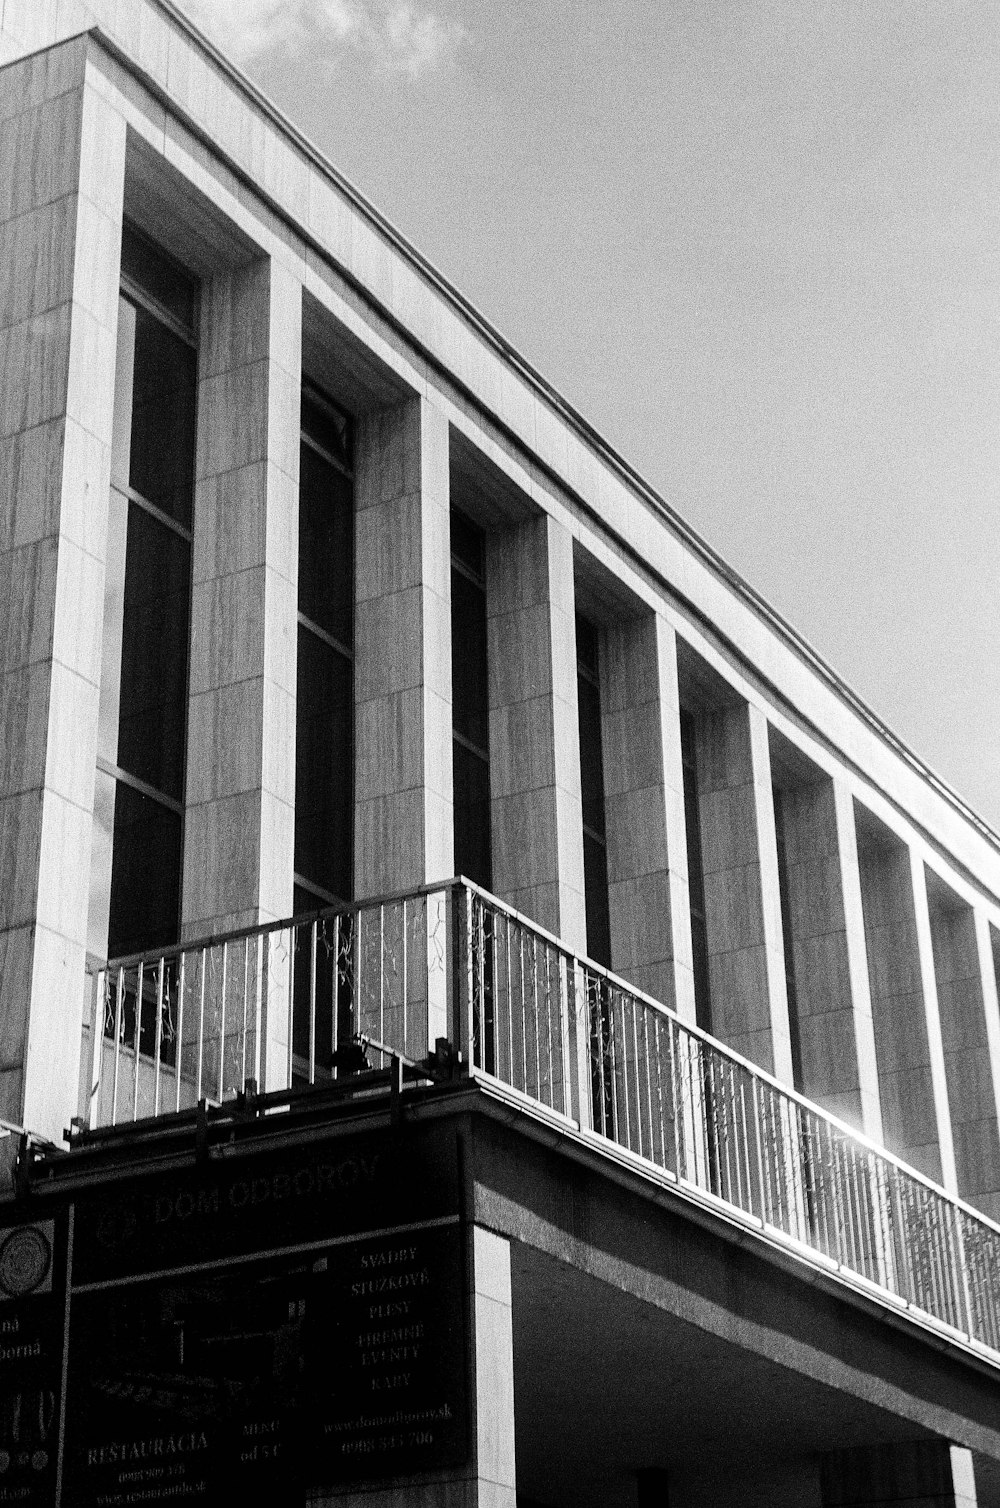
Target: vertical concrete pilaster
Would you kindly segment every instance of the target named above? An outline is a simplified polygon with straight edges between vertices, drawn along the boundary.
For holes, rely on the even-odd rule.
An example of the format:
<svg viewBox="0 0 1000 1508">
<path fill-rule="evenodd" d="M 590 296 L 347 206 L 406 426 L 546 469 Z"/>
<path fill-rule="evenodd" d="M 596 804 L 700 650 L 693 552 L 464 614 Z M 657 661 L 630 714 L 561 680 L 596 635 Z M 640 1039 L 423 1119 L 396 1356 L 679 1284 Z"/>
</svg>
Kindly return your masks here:
<svg viewBox="0 0 1000 1508">
<path fill-rule="evenodd" d="M 784 944 L 790 947 L 803 1093 L 876 1138 L 882 1135 L 867 968 L 853 827 L 845 824 L 833 780 L 822 778 L 782 788 L 779 793 L 783 834 L 789 932 Z"/>
<path fill-rule="evenodd" d="M 937 886 L 927 895 L 949 1112 L 959 1194 L 994 1217 L 1000 1208 L 1000 1140 L 998 1136 L 997 1103 L 987 1026 L 986 995 L 992 972 L 983 974 L 974 910 L 949 891 Z"/>
<path fill-rule="evenodd" d="M 941 1181 L 950 1192 L 959 1192 L 949 1103 L 948 1084 L 931 928 L 924 860 L 912 848 L 909 853 L 917 943 L 927 1039 L 934 1112 L 941 1162 Z"/>
<path fill-rule="evenodd" d="M 619 621 L 602 632 L 600 664 L 609 901 L 612 967 L 639 987 L 690 1020 L 695 1019 L 680 741 L 675 634 L 662 618 L 651 614 Z"/>
<path fill-rule="evenodd" d="M 823 1508 L 935 1508 L 976 1508 L 977 1497 L 971 1452 L 943 1441 L 921 1440 L 913 1442 L 866 1447 L 833 1452 L 821 1458 L 821 1480 Z"/>
<path fill-rule="evenodd" d="M 297 507 L 301 349 L 301 289 L 292 276 L 273 262 L 263 260 L 212 279 L 203 286 L 193 566 L 192 627 L 183 925 L 187 937 L 288 916 L 292 908 L 297 602 Z"/>
<path fill-rule="evenodd" d="M 569 947 L 585 953 L 586 939 L 572 540 L 563 527 L 547 516 L 487 537 L 487 602 L 494 887 L 498 895 L 562 938 Z"/>
<path fill-rule="evenodd" d="M 0 1112 L 58 1140 L 76 1107 L 88 905 L 88 881 L 96 751 L 126 130 L 124 120 L 85 83 L 85 42 L 7 68 L 0 110 L 0 622 L 0 1065 Z"/>
<path fill-rule="evenodd" d="M 782 939 L 777 854 L 766 720 L 757 708 L 742 704 L 700 715 L 697 722 L 697 765 L 713 1035 L 791 1085 L 792 1065 Z"/>
<path fill-rule="evenodd" d="M 982 992 L 993 1111 L 1000 1127 L 1000 1001 L 998 993 L 996 961 L 993 944 L 994 936 L 988 917 L 980 907 L 974 907 L 975 938 Z M 1000 1220 L 1000 1199 L 980 1197 L 976 1201 L 993 1219 Z"/>
<path fill-rule="evenodd" d="M 864 919 L 860 868 L 853 800 L 847 787 L 839 781 L 834 781 L 835 812 L 844 914 L 846 947 L 857 1059 L 861 1128 L 876 1141 L 883 1142 L 884 1135 Z"/>
<path fill-rule="evenodd" d="M 355 884 L 358 897 L 408 889 L 451 876 L 454 864 L 450 613 L 451 609 L 448 450 L 447 419 L 425 399 L 415 398 L 399 406 L 367 416 L 359 422 L 356 449 Z"/>
<path fill-rule="evenodd" d="M 366 1488 L 360 1485 L 335 1494 L 310 1498 L 316 1508 L 443 1508 L 516 1508 L 513 1347 L 510 1245 L 507 1240 L 475 1225 L 470 1232 L 468 1311 L 471 1398 L 470 1460 L 466 1466 L 441 1473 L 440 1479 L 421 1479 Z"/>
<path fill-rule="evenodd" d="M 927 976 L 933 989 L 933 963 L 924 902 L 925 941 L 919 944 L 913 875 L 909 850 L 888 830 L 871 826 L 857 836 L 867 955 L 884 1136 L 887 1148 L 931 1177 L 940 1180 L 948 1162 L 942 1155 L 936 1079 L 943 1085 L 943 1060 L 938 1033 L 937 1071 L 932 1064 L 925 993 Z M 948 1154 L 951 1146 L 950 1128 L 947 1137 Z"/>
</svg>

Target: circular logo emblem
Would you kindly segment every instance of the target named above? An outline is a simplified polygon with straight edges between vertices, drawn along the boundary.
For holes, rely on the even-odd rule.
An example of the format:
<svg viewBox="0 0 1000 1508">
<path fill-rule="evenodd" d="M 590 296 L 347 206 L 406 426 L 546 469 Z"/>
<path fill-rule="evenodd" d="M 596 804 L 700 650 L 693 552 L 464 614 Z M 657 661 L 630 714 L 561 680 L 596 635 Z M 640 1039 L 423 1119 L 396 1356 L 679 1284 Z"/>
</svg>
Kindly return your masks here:
<svg viewBox="0 0 1000 1508">
<path fill-rule="evenodd" d="M 10 1297 L 19 1297 L 33 1292 L 43 1282 L 49 1271 L 51 1263 L 51 1247 L 44 1234 L 35 1227 L 24 1227 L 11 1232 L 0 1245 L 0 1289 Z"/>
</svg>

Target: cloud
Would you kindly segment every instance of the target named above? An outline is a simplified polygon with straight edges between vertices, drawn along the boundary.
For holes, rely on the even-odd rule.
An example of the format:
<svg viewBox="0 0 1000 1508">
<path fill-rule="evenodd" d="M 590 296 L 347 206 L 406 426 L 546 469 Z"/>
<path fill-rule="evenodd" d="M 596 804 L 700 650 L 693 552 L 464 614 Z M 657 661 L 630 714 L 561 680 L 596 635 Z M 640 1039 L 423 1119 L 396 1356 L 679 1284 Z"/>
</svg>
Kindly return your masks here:
<svg viewBox="0 0 1000 1508">
<path fill-rule="evenodd" d="M 178 0 L 184 10 L 238 63 L 245 64 L 267 53 L 280 53 L 290 57 L 331 55 L 348 50 L 367 57 L 386 70 L 415 77 L 449 61 L 468 35 L 461 23 L 426 7 L 418 0 Z"/>
</svg>

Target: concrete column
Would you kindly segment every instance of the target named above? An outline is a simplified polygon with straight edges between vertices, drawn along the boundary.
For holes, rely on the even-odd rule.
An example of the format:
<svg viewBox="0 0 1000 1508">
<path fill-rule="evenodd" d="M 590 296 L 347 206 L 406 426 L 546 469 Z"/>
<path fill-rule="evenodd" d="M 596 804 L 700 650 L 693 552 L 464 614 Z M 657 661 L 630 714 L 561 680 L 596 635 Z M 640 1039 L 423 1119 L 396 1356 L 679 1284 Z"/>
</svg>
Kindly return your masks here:
<svg viewBox="0 0 1000 1508">
<path fill-rule="evenodd" d="M 494 887 L 498 895 L 562 938 L 566 945 L 582 953 L 586 950 L 582 824 L 572 542 L 567 530 L 545 515 L 506 532 L 487 536 L 487 590 L 493 862 Z"/>
<path fill-rule="evenodd" d="M 221 932 L 291 914 L 294 832 L 297 605 L 297 509 L 301 351 L 301 288 L 288 271 L 263 259 L 203 284 L 193 565 L 193 591 L 185 866 L 182 909 L 184 936 Z"/>
<path fill-rule="evenodd" d="M 916 1442 L 869 1447 L 833 1452 L 823 1457 L 821 1462 L 822 1508 L 880 1508 L 896 1505 L 900 1508 L 976 1508 L 977 1498 L 971 1452 L 943 1441 L 923 1440 Z"/>
<path fill-rule="evenodd" d="M 452 876 L 454 861 L 452 757 L 448 428 L 445 417 L 423 398 L 361 419 L 356 444 L 355 891 L 361 897 L 408 889 Z"/>
<path fill-rule="evenodd" d="M 416 398 L 361 419 L 356 440 L 355 799 L 355 894 L 361 898 L 408 890 L 453 876 L 454 866 L 449 479 L 448 420 L 425 399 Z M 449 1021 L 447 960 L 442 958 L 445 900 L 439 896 L 428 899 L 422 961 L 410 999 L 412 1017 L 430 1050 L 438 1038 L 455 1038 L 457 1025 Z M 370 1006 L 362 986 L 354 1005 L 361 1022 Z M 372 933 L 367 945 L 378 955 L 383 943 Z M 426 999 L 419 998 L 425 980 Z"/>
<path fill-rule="evenodd" d="M 910 865 L 922 989 L 935 1120 L 940 1151 L 941 1181 L 950 1192 L 958 1193 L 958 1185 L 948 1092 L 948 1084 L 932 942 L 925 867 L 916 851 L 910 850 Z"/>
<path fill-rule="evenodd" d="M 810 783 L 785 787 L 779 793 L 784 841 L 790 938 L 784 940 L 791 950 L 803 1093 L 876 1139 L 882 1136 L 872 1020 L 853 823 L 845 824 L 833 780 L 822 778 Z"/>
<path fill-rule="evenodd" d="M 713 1034 L 791 1086 L 793 1077 L 782 939 L 776 840 L 766 720 L 756 708 L 743 704 L 700 715 L 696 725 L 696 748 Z"/>
<path fill-rule="evenodd" d="M 615 971 L 690 1020 L 695 1019 L 677 680 L 676 637 L 665 620 L 653 614 L 619 621 L 602 631 L 600 660 L 602 728 L 612 962 Z"/>
<path fill-rule="evenodd" d="M 951 893 L 936 889 L 928 895 L 930 928 L 950 1116 L 959 1194 L 995 1218 L 1000 1209 L 1000 1143 L 997 1120 L 997 1104 L 985 1010 L 984 983 L 973 908 Z"/>
<path fill-rule="evenodd" d="M 860 869 L 853 799 L 847 787 L 835 780 L 834 785 L 835 809 L 845 923 L 845 932 L 859 1076 L 860 1122 L 862 1130 L 881 1143 L 884 1135 L 865 931 Z"/>
<path fill-rule="evenodd" d="M 96 751 L 126 130 L 124 120 L 85 86 L 83 44 L 6 68 L 0 101 L 0 1113 L 58 1140 L 76 1106 L 88 904 L 88 882 Z"/>
<path fill-rule="evenodd" d="M 442 1473 L 439 1478 L 421 1478 L 397 1484 L 352 1487 L 344 1492 L 312 1499 L 317 1508 L 336 1503 L 337 1508 L 516 1508 L 511 1274 L 509 1241 L 475 1226 L 470 1232 L 471 1258 L 469 1263 L 470 1459 L 467 1466 Z"/>
<path fill-rule="evenodd" d="M 987 916 L 978 906 L 974 911 L 974 924 L 981 985 L 984 999 L 985 1028 L 990 1071 L 992 1103 L 1000 1125 L 1000 1002 L 998 996 L 996 961 L 993 944 L 994 934 Z M 980 1194 L 974 1201 L 995 1219 L 1000 1220 L 1000 1199 Z"/>
<path fill-rule="evenodd" d="M 910 854 L 903 844 L 887 831 L 859 834 L 859 860 L 874 1031 L 885 1146 L 932 1178 L 940 1179 L 950 1151 L 950 1130 L 947 1135 L 947 1152 L 942 1158 L 941 1131 L 935 1103 L 935 1076 L 932 1066 L 924 993 L 927 973 L 933 989 L 933 964 L 930 954 L 929 925 L 924 950 L 919 945 Z M 943 1058 L 940 1054 L 940 1078 L 943 1083 Z M 922 967 L 923 954 L 929 967 Z"/>
</svg>

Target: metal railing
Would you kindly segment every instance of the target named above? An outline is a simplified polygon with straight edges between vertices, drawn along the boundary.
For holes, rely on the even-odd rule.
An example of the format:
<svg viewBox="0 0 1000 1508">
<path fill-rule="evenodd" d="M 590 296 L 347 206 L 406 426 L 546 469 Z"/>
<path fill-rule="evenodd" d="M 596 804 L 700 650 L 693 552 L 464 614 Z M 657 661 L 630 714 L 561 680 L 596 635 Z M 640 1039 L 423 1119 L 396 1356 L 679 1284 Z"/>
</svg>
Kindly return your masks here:
<svg viewBox="0 0 1000 1508">
<path fill-rule="evenodd" d="M 183 1109 L 202 1099 L 221 1103 L 253 1079 L 263 1091 L 332 1081 L 391 1049 L 416 1061 L 427 1058 L 441 1037 L 462 1053 L 466 1073 L 493 1080 L 662 1170 L 679 1188 L 790 1245 L 809 1262 L 874 1288 L 1000 1358 L 1000 1227 L 641 992 L 567 949 L 554 937 L 467 881 L 451 883 L 189 945 L 155 957 L 117 961 L 95 974 L 84 1120 L 90 1127 Z"/>
<path fill-rule="evenodd" d="M 329 1082 L 362 1065 L 362 1037 L 418 1059 L 426 1056 L 435 1036 L 447 1037 L 451 962 L 447 955 L 447 913 L 454 903 L 452 887 L 446 885 L 337 910 L 318 913 L 179 946 L 156 956 L 126 957 L 91 972 L 91 1008 L 83 1058 L 89 1069 L 80 1118 L 91 1129 L 190 1108 L 203 1099 L 217 1105 L 241 1092 L 251 1079 L 262 1092 Z"/>
</svg>

